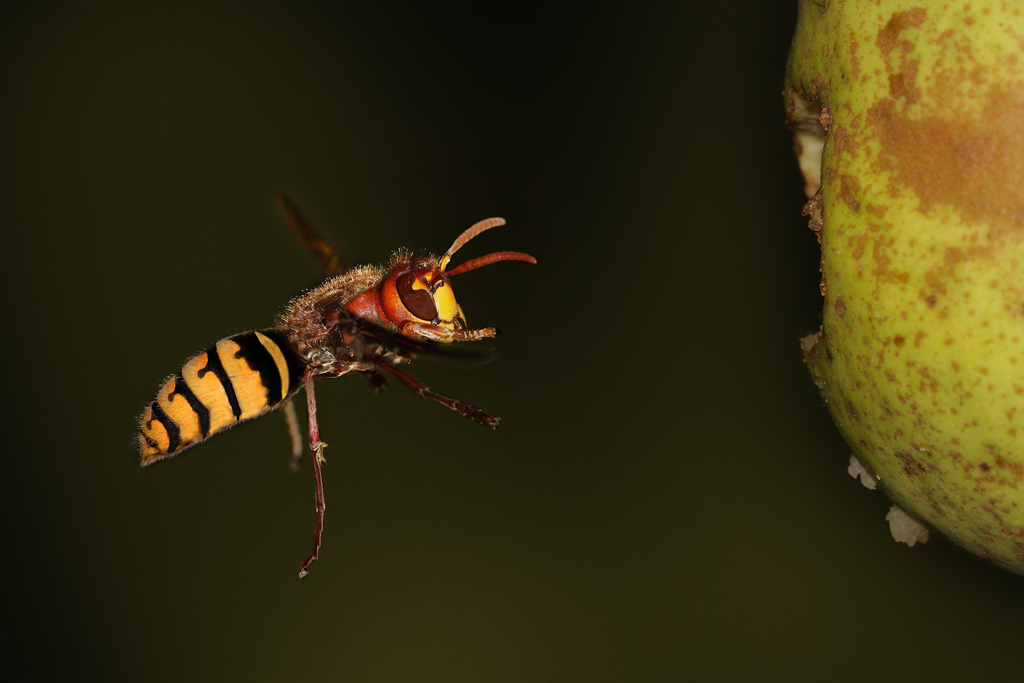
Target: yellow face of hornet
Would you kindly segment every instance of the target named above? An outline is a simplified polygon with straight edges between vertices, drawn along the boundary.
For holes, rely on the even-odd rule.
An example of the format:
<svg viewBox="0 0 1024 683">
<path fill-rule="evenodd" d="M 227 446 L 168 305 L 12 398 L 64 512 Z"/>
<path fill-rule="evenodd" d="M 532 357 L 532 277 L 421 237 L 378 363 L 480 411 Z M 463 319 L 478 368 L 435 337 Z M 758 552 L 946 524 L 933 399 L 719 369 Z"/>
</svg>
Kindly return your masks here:
<svg viewBox="0 0 1024 683">
<path fill-rule="evenodd" d="M 426 321 L 451 330 L 467 328 L 464 314 L 454 295 L 450 282 L 440 269 L 432 268 L 427 270 L 413 281 L 411 288 L 413 292 L 422 291 L 427 292 L 433 302 L 436 312 L 436 317 L 430 321 Z"/>
</svg>

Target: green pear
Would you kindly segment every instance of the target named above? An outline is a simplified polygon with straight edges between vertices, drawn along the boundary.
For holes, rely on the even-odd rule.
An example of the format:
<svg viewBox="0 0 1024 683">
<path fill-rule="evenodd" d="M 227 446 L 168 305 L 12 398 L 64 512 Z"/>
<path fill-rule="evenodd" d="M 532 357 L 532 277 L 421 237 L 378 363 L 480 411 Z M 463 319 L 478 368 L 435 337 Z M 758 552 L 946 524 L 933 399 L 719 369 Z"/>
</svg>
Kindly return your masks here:
<svg viewBox="0 0 1024 683">
<path fill-rule="evenodd" d="M 806 361 L 835 421 L 862 465 L 903 511 L 971 551 L 1012 572 L 1024 574 L 1024 134 L 1024 6 L 1016 2 L 974 0 L 950 4 L 896 0 L 803 0 L 787 68 L 784 98 L 809 201 L 804 208 L 821 243 L 823 322 L 820 332 L 802 340 Z"/>
</svg>

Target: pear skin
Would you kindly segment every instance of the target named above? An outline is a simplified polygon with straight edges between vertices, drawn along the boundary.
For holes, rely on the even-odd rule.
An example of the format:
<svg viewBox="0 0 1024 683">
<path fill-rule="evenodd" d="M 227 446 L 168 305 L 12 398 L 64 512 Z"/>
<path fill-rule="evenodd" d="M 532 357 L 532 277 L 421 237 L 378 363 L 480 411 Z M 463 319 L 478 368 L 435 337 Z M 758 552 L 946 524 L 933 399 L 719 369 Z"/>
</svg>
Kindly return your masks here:
<svg viewBox="0 0 1024 683">
<path fill-rule="evenodd" d="M 956 3 L 802 0 L 787 69 L 784 98 L 809 201 L 804 210 L 821 242 L 823 322 L 820 332 L 802 340 L 806 361 L 836 423 L 862 463 L 901 509 L 970 551 L 1010 571 L 1024 575 L 1024 71 L 1024 4 L 981 0 Z"/>
</svg>

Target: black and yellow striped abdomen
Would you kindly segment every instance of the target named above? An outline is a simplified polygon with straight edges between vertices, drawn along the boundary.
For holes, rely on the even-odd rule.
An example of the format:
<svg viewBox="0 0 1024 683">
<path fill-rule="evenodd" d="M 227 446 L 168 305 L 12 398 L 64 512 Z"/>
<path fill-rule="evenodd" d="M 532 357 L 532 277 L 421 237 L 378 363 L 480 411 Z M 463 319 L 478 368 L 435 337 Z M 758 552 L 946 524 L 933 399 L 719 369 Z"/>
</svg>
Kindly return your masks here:
<svg viewBox="0 0 1024 683">
<path fill-rule="evenodd" d="M 242 421 L 254 418 L 275 408 L 301 387 L 305 364 L 282 332 L 272 328 L 244 333 L 220 340 L 211 348 L 188 360 L 177 374 L 164 382 L 153 401 L 144 411 L 140 420 L 138 443 L 141 464 L 146 465 L 172 455 Z"/>
</svg>

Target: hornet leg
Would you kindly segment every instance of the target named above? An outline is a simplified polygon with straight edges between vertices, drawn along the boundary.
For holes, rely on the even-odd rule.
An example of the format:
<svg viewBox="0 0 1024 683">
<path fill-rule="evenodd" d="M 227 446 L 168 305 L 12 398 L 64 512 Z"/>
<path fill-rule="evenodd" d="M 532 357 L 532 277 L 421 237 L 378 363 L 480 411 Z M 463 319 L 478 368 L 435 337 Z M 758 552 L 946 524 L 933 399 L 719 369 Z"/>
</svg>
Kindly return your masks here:
<svg viewBox="0 0 1024 683">
<path fill-rule="evenodd" d="M 472 407 L 433 391 L 414 378 L 404 373 L 387 363 L 377 361 L 376 366 L 385 370 L 391 374 L 403 384 L 421 396 L 435 401 L 444 405 L 470 419 L 481 424 L 494 428 L 498 427 L 499 419 L 481 410 Z"/>
<path fill-rule="evenodd" d="M 313 453 L 313 464 L 316 486 L 316 505 L 317 517 L 314 537 L 313 552 L 300 564 L 299 578 L 303 578 L 307 575 L 309 566 L 312 562 L 317 560 L 321 542 L 325 505 L 321 464 L 325 461 L 322 453 L 327 444 L 321 442 L 319 432 L 316 414 L 316 406 L 312 375 L 311 371 L 307 370 L 304 378 L 307 397 L 308 410 L 310 446 Z"/>
<path fill-rule="evenodd" d="M 299 471 L 303 453 L 303 446 L 299 429 L 297 416 L 295 407 L 293 402 L 289 400 L 284 407 L 284 413 L 292 445 L 292 454 L 290 460 L 290 467 L 292 471 Z"/>
</svg>

